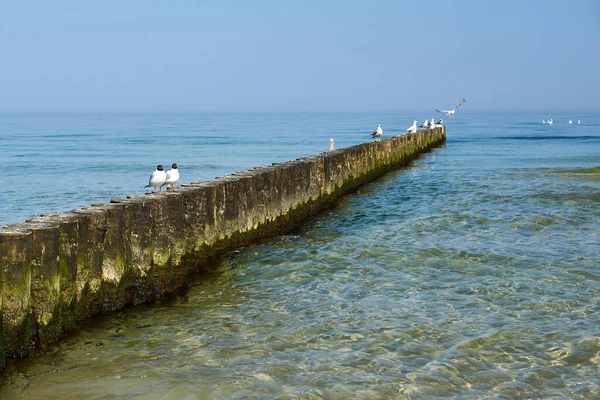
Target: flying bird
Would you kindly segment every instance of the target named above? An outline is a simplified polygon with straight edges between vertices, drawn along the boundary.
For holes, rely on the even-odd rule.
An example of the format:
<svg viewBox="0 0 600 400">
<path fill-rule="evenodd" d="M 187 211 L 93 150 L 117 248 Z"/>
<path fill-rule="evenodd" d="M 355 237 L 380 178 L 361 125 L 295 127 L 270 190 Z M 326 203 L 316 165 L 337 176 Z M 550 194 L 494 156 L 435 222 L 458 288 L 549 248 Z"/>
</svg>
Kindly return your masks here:
<svg viewBox="0 0 600 400">
<path fill-rule="evenodd" d="M 178 182 L 179 178 L 179 174 L 178 165 L 175 163 L 172 164 L 172 169 L 168 170 L 166 174 L 166 179 L 164 185 L 166 185 L 166 190 L 168 190 L 170 185 L 172 190 L 175 191 L 175 184 Z"/>
<path fill-rule="evenodd" d="M 377 129 L 373 131 L 372 136 L 373 138 L 380 137 L 383 135 L 383 130 L 380 124 L 378 124 Z"/>
<path fill-rule="evenodd" d="M 144 187 L 153 187 L 153 193 L 156 192 L 156 188 L 159 188 L 159 191 L 162 191 L 162 187 L 165 183 L 166 179 L 166 174 L 162 165 L 158 165 L 155 170 L 150 177 L 149 182 L 150 183 Z"/>
<path fill-rule="evenodd" d="M 444 113 L 449 116 L 453 116 L 458 108 L 459 108 L 465 103 L 466 99 L 463 98 L 459 103 L 457 106 L 450 110 L 446 110 L 436 109 L 437 112 L 441 112 Z"/>
</svg>

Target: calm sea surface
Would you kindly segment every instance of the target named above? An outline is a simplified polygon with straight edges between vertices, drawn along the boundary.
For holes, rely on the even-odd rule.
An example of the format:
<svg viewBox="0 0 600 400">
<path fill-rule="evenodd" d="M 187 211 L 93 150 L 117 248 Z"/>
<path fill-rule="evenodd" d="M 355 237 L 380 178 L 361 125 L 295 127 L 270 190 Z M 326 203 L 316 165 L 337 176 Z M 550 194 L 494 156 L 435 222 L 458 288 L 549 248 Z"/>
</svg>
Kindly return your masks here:
<svg viewBox="0 0 600 400">
<path fill-rule="evenodd" d="M 291 234 L 230 252 L 205 276 L 198 277 L 184 295 L 98 317 L 57 346 L 35 351 L 28 359 L 11 361 L 1 378 L 1 399 L 241 399 L 377 399 L 482 398 L 599 399 L 600 391 L 600 114 L 568 115 L 514 114 L 471 114 L 466 111 L 447 119 L 447 145 L 423 156 L 406 169 L 389 174 L 343 199 L 337 206 Z M 378 122 L 384 127 L 384 137 L 398 134 L 412 123 L 413 114 L 276 114 L 0 116 L 0 157 L 5 181 L 0 196 L 0 225 L 21 221 L 44 212 L 68 210 L 142 191 L 157 164 L 180 164 L 181 184 L 326 151 L 333 136 L 337 148 L 367 141 Z M 543 125 L 541 119 L 553 117 L 554 125 Z M 436 115 L 414 115 L 419 121 Z"/>
</svg>

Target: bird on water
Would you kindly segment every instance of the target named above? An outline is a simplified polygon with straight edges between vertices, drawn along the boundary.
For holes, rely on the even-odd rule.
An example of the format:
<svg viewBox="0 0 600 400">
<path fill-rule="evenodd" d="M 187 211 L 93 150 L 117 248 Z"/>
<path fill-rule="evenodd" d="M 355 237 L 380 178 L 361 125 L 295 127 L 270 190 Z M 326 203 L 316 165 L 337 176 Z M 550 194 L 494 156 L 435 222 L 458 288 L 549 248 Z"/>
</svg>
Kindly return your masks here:
<svg viewBox="0 0 600 400">
<path fill-rule="evenodd" d="M 166 179 L 166 174 L 162 165 L 158 165 L 155 171 L 151 174 L 148 185 L 144 186 L 147 188 L 148 187 L 153 187 L 153 193 L 156 192 L 156 188 L 159 188 L 159 191 L 162 191 L 162 187 L 165 183 Z"/>
<path fill-rule="evenodd" d="M 175 184 L 178 182 L 179 178 L 179 174 L 178 165 L 175 163 L 172 164 L 172 169 L 168 170 L 166 174 L 166 181 L 165 179 L 166 190 L 168 190 L 170 185 L 173 191 L 175 191 Z"/>
</svg>

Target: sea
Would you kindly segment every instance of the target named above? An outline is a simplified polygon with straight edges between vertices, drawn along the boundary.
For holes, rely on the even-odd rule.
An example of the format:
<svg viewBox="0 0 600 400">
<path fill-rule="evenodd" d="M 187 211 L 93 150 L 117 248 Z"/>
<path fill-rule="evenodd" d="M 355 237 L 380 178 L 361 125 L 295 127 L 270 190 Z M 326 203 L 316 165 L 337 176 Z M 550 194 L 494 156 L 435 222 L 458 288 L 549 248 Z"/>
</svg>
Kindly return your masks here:
<svg viewBox="0 0 600 400">
<path fill-rule="evenodd" d="M 365 185 L 295 231 L 228 252 L 176 296 L 95 317 L 55 345 L 33 351 L 27 359 L 11 359 L 0 379 L 0 399 L 13 399 L 600 399 L 600 113 L 475 113 L 464 107 L 453 117 L 444 117 L 448 142 L 402 168 Z M 4 181 L 0 196 L 0 227 L 52 211 L 66 211 L 150 190 L 144 187 L 157 164 L 179 164 L 181 183 L 214 178 L 254 167 L 327 152 L 332 137 L 337 149 L 372 140 L 370 133 L 381 123 L 386 137 L 402 134 L 414 121 L 440 117 L 431 111 L 418 112 L 139 114 L 0 114 L 0 157 Z M 553 118 L 552 126 L 541 122 Z"/>
</svg>

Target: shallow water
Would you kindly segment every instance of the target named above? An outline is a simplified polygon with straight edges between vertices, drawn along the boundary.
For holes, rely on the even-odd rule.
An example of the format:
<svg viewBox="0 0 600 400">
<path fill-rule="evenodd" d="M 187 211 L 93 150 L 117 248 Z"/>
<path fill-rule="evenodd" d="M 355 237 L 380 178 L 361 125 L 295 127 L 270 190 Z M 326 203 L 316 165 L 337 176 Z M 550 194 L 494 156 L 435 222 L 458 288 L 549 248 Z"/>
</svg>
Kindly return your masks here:
<svg viewBox="0 0 600 400">
<path fill-rule="evenodd" d="M 491 398 L 600 398 L 600 234 L 600 136 L 597 125 L 569 126 L 554 115 L 554 126 L 541 125 L 542 116 L 527 114 L 499 115 L 464 115 L 449 121 L 447 145 L 423 156 L 406 169 L 389 174 L 342 200 L 335 208 L 308 223 L 296 232 L 228 253 L 207 275 L 198 277 L 183 295 L 94 319 L 58 346 L 37 351 L 28 359 L 11 361 L 0 394 L 3 398 L 240 398 L 423 399 L 439 397 L 462 399 Z M 358 127 L 346 139 L 349 144 L 363 136 Z M 308 150 L 318 142 L 305 139 L 300 148 Z M 350 115 L 346 125 L 361 124 Z M 328 132 L 319 135 L 327 146 Z"/>
</svg>

